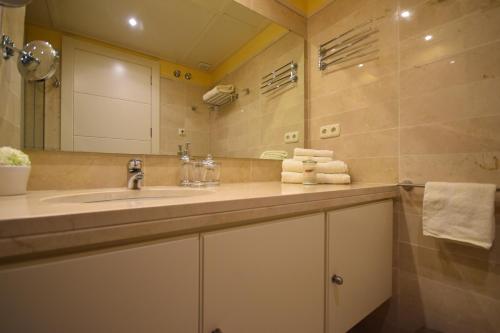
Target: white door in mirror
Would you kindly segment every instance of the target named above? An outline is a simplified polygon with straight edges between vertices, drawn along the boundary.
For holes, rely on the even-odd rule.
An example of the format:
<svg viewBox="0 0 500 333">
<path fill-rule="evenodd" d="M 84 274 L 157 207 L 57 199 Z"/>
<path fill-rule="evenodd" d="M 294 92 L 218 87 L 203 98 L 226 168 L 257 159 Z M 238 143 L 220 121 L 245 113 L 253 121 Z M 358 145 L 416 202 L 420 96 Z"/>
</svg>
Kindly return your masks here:
<svg viewBox="0 0 500 333">
<path fill-rule="evenodd" d="M 328 124 L 330 125 L 325 125 L 320 127 L 320 138 L 324 139 L 329 138 L 336 137 L 340 136 L 340 124 Z"/>
</svg>

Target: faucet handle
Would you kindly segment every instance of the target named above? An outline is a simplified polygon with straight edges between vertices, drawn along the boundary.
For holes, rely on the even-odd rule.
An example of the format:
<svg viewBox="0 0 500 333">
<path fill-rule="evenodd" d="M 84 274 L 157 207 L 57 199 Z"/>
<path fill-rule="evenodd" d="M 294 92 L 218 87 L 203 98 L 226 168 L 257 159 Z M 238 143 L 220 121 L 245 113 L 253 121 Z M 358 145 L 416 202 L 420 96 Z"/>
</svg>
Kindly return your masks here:
<svg viewBox="0 0 500 333">
<path fill-rule="evenodd" d="M 128 170 L 131 171 L 138 171 L 142 170 L 143 163 L 142 160 L 138 159 L 130 159 L 128 163 Z"/>
</svg>

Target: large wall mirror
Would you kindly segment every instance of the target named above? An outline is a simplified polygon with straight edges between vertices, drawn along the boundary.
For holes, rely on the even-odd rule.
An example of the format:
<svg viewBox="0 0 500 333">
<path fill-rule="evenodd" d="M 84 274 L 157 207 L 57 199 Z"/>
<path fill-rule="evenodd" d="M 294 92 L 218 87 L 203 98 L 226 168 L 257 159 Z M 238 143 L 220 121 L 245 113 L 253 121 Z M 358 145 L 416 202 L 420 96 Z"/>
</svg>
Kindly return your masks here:
<svg viewBox="0 0 500 333">
<path fill-rule="evenodd" d="M 294 147 L 304 147 L 304 39 L 232 0 L 123 0 L 118 2 L 113 0 L 33 0 L 26 8 L 25 41 L 46 40 L 60 52 L 60 65 L 51 80 L 24 83 L 23 143 L 26 148 L 49 150 L 143 154 L 176 154 L 180 145 L 190 141 L 193 154 L 200 156 L 208 154 L 224 157 L 260 158 L 265 151 L 284 151 L 291 155 Z"/>
</svg>

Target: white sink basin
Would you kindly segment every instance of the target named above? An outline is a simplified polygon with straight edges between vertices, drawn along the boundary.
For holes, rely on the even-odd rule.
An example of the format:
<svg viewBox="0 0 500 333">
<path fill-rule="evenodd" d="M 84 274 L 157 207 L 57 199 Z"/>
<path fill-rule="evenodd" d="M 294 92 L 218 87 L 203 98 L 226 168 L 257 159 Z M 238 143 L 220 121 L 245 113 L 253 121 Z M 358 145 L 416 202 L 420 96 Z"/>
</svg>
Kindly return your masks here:
<svg viewBox="0 0 500 333">
<path fill-rule="evenodd" d="M 212 193 L 212 191 L 204 189 L 191 189 L 185 188 L 173 189 L 150 189 L 132 190 L 125 189 L 121 190 L 107 190 L 83 193 L 63 195 L 42 199 L 42 201 L 53 203 L 92 203 L 112 201 L 133 200 L 144 200 L 157 199 L 174 198 L 196 196 Z"/>
</svg>

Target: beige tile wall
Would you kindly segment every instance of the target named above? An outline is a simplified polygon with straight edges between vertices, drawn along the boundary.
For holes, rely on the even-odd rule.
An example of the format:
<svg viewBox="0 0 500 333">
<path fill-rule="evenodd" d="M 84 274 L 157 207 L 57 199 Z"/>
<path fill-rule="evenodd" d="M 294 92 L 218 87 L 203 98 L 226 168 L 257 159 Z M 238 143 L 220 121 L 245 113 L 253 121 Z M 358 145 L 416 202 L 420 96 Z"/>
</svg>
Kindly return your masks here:
<svg viewBox="0 0 500 333">
<path fill-rule="evenodd" d="M 351 1 L 339 0 L 311 17 L 308 21 L 309 94 L 308 98 L 309 114 L 309 143 L 311 147 L 334 150 L 338 159 L 345 160 L 350 166 L 353 182 L 396 182 L 398 174 L 399 129 L 398 103 L 399 99 L 397 38 L 398 25 L 393 16 L 397 8 L 397 0 L 381 0 L 377 1 L 361 0 Z M 317 69 L 319 45 L 351 28 L 364 22 L 370 17 L 384 17 L 374 25 L 380 30 L 378 46 L 380 50 L 378 61 L 364 63 L 364 67 L 350 66 L 333 66 L 322 72 Z M 341 127 L 341 137 L 320 140 L 319 126 L 338 122 Z"/>
<path fill-rule="evenodd" d="M 17 69 L 17 54 L 9 60 L 5 60 L 0 56 L 0 142 L 4 145 L 19 148 L 21 147 L 21 127 L 22 107 L 21 103 L 22 79 Z M 11 37 L 17 46 L 23 46 L 24 22 L 25 8 L 12 8 L 0 7 L 0 24 L 1 32 Z"/>
<path fill-rule="evenodd" d="M 308 20 L 309 48 L 309 114 L 310 145 L 315 148 L 330 148 L 336 150 L 338 158 L 348 160 L 354 181 L 399 181 L 410 179 L 416 183 L 435 180 L 448 181 L 500 183 L 500 0 L 338 0 Z M 491 252 L 422 236 L 422 208 L 423 192 L 417 189 L 410 193 L 403 192 L 396 213 L 394 297 L 351 331 L 354 332 L 500 332 L 500 195 L 497 195 L 497 240 Z M 316 68 L 318 43 L 369 18 L 386 15 L 379 23 L 381 52 L 379 60 L 365 64 L 364 68 L 353 67 L 330 73 L 320 73 Z M 343 132 L 340 138 L 319 140 L 318 129 L 322 124 L 339 122 Z M 398 11 L 410 10 L 410 19 L 398 19 Z M 434 37 L 426 42 L 423 37 L 429 34 Z"/>
<path fill-rule="evenodd" d="M 32 168 L 27 190 L 49 190 L 84 189 L 108 187 L 125 187 L 127 175 L 126 166 L 128 161 L 132 158 L 141 158 L 144 163 L 145 179 L 143 183 L 147 186 L 156 186 L 177 185 L 180 178 L 180 163 L 177 156 L 108 154 L 97 153 L 53 152 L 47 151 L 27 150 L 32 162 Z M 280 179 L 281 165 L 280 161 L 243 159 L 222 158 L 217 160 L 221 163 L 221 183 L 241 182 L 275 181 Z"/>
<path fill-rule="evenodd" d="M 304 147 L 304 39 L 293 33 L 288 33 L 261 53 L 225 77 L 221 83 L 226 84 L 234 84 L 239 92 L 239 97 L 236 101 L 210 113 L 210 149 L 216 156 L 259 158 L 262 152 L 268 150 L 285 150 L 292 156 L 294 147 Z M 265 95 L 260 92 L 261 77 L 293 60 L 299 65 L 297 70 L 298 80 L 295 86 L 285 87 Z M 299 131 L 299 143 L 284 144 L 284 134 L 290 131 Z M 244 93 L 243 89 L 249 89 L 249 94 Z"/>
<path fill-rule="evenodd" d="M 161 78 L 160 85 L 160 154 L 168 154 L 175 155 L 178 151 L 178 145 L 188 142 L 192 143 L 192 154 L 200 156 L 206 156 L 209 152 L 210 127 L 209 116 L 209 110 L 202 100 L 202 95 L 206 92 L 207 88 L 187 82 L 183 79 L 177 79 Z M 178 131 L 182 127 L 185 131 L 185 136 L 179 136 Z"/>
</svg>

